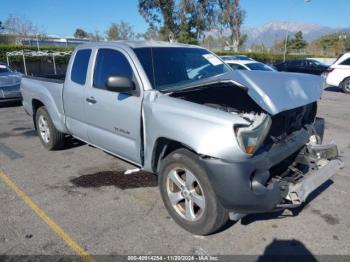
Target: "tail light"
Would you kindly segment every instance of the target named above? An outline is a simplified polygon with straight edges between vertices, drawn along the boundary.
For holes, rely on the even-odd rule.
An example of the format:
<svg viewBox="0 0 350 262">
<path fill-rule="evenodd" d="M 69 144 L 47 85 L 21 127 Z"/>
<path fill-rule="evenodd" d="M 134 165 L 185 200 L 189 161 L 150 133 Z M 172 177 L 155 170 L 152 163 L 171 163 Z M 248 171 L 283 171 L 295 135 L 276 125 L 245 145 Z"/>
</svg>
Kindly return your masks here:
<svg viewBox="0 0 350 262">
<path fill-rule="evenodd" d="M 330 67 L 325 71 L 328 73 L 330 73 L 334 71 L 336 69 L 334 68 Z"/>
</svg>

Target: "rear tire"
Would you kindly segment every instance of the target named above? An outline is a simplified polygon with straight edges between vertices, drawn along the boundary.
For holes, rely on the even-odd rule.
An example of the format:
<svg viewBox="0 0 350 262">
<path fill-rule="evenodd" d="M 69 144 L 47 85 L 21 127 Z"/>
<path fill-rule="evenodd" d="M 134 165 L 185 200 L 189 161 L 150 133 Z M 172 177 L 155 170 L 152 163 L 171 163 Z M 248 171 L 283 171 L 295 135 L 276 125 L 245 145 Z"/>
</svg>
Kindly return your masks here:
<svg viewBox="0 0 350 262">
<path fill-rule="evenodd" d="M 342 81 L 341 86 L 342 91 L 345 93 L 350 94 L 350 77 L 346 78 L 346 79 Z"/>
<path fill-rule="evenodd" d="M 35 116 L 38 135 L 43 146 L 48 150 L 52 150 L 59 149 L 64 143 L 64 138 L 65 138 L 64 134 L 57 130 L 54 125 L 51 118 L 48 113 L 45 107 L 43 106 L 38 109 Z"/>
<path fill-rule="evenodd" d="M 186 230 L 196 235 L 206 235 L 214 233 L 224 226 L 228 220 L 228 211 L 222 207 L 218 200 L 209 180 L 206 170 L 201 166 L 197 155 L 185 149 L 178 149 L 168 155 L 161 163 L 159 175 L 159 183 L 160 191 L 164 204 L 172 218 L 182 227 Z"/>
</svg>

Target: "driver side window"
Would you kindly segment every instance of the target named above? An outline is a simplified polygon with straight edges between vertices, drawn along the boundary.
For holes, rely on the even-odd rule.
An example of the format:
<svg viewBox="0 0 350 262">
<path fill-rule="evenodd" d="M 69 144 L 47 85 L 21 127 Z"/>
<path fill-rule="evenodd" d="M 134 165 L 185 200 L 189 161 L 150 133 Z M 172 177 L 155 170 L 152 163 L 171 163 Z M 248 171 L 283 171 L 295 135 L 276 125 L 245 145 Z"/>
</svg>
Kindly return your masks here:
<svg viewBox="0 0 350 262">
<path fill-rule="evenodd" d="M 313 61 L 310 60 L 308 61 L 307 62 L 310 67 L 315 67 L 316 65 L 317 64 Z"/>
<path fill-rule="evenodd" d="M 108 77 L 113 75 L 114 76 L 120 76 L 129 78 L 131 81 L 133 78 L 133 72 L 131 67 L 128 61 L 124 55 L 120 52 L 115 50 L 109 49 L 99 49 L 97 54 L 95 67 L 94 72 L 93 87 L 100 89 L 106 89 L 106 82 Z"/>
</svg>

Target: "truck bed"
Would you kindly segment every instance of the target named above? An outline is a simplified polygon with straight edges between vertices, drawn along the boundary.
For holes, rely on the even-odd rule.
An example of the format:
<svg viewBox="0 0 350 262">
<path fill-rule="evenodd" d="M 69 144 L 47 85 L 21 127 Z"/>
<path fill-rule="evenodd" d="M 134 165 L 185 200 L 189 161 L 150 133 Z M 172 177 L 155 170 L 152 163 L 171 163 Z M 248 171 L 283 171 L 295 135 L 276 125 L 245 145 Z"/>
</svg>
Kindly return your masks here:
<svg viewBox="0 0 350 262">
<path fill-rule="evenodd" d="M 34 79 L 42 81 L 51 82 L 59 83 L 63 83 L 65 79 L 65 74 L 59 74 L 57 75 L 51 74 L 47 75 L 43 75 L 29 76 L 22 76 L 25 78 Z"/>
<path fill-rule="evenodd" d="M 33 115 L 33 107 L 38 106 L 38 101 L 45 105 L 56 127 L 60 130 L 65 130 L 64 112 L 62 99 L 64 80 L 64 75 L 47 75 L 43 76 L 23 76 L 21 83 L 21 90 L 23 98 L 23 106 L 25 110 L 28 114 Z"/>
</svg>

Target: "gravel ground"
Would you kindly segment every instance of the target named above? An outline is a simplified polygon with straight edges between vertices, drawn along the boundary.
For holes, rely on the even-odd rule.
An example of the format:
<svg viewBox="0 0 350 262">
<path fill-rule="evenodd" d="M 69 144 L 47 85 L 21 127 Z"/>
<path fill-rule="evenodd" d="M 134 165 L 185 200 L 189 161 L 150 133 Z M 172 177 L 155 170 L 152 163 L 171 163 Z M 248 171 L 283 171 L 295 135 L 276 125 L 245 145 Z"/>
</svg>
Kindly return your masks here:
<svg viewBox="0 0 350 262">
<path fill-rule="evenodd" d="M 344 94 L 333 88 L 327 88 L 319 105 L 319 116 L 326 118 L 326 130 L 325 141 L 337 143 L 346 166 L 330 181 L 317 190 L 303 208 L 290 212 L 271 214 L 249 215 L 237 223 L 214 235 L 203 237 L 191 235 L 175 224 L 164 209 L 157 186 L 157 178 L 151 174 L 141 172 L 124 177 L 123 171 L 132 167 L 126 163 L 78 141 L 72 140 L 69 147 L 59 151 L 47 152 L 41 145 L 30 119 L 19 105 L 5 105 L 0 108 L 0 169 L 42 209 L 56 223 L 70 236 L 92 255 L 108 254 L 131 255 L 137 254 L 226 255 L 292 254 L 335 255 L 350 255 L 350 169 L 347 165 L 350 161 L 350 120 L 349 109 L 350 95 Z M 67 244 L 60 238 L 4 183 L 0 180 L 0 254 L 11 255 L 34 255 L 75 254 Z"/>
</svg>

